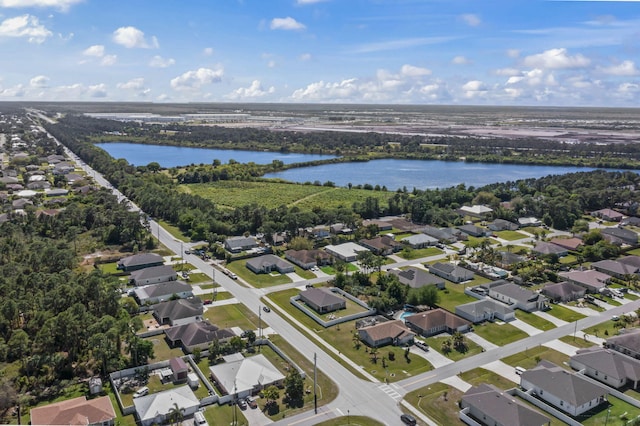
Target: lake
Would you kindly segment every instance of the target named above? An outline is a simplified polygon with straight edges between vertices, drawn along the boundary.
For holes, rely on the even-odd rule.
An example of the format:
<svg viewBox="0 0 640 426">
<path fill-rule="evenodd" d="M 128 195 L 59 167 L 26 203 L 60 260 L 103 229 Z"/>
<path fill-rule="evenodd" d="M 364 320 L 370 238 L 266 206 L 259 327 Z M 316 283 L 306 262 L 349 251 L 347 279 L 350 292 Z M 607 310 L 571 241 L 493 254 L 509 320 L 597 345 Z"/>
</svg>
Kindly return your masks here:
<svg viewBox="0 0 640 426">
<path fill-rule="evenodd" d="M 337 186 L 346 187 L 350 183 L 354 185 L 366 184 L 386 186 L 390 191 L 405 187 L 410 190 L 414 188 L 425 189 L 446 188 L 462 184 L 478 187 L 493 183 L 541 177 L 553 174 L 561 174 L 595 170 L 594 168 L 557 166 L 502 164 L 452 162 L 433 160 L 382 159 L 363 162 L 330 164 L 311 167 L 297 168 L 265 175 L 268 178 L 278 178 L 294 182 L 334 182 Z M 267 164 L 275 160 L 280 160 L 287 164 L 331 158 L 335 156 L 324 155 L 235 150 L 228 150 L 139 144 L 124 142 L 95 144 L 107 151 L 113 158 L 123 158 L 133 165 L 145 165 L 156 160 L 162 167 L 171 167 L 202 163 L 211 164 L 214 159 L 218 159 L 223 163 L 227 163 L 231 159 L 243 163 L 253 162 L 259 164 Z"/>
</svg>

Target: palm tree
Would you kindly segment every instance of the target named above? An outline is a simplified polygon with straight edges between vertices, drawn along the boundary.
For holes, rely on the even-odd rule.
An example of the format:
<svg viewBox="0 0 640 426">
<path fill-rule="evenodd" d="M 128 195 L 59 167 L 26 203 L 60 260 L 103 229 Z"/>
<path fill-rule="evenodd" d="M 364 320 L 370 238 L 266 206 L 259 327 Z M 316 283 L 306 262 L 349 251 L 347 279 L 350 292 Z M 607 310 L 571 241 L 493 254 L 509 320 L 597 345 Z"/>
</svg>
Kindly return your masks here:
<svg viewBox="0 0 640 426">
<path fill-rule="evenodd" d="M 169 420 L 171 425 L 175 424 L 176 425 L 180 424 L 184 418 L 183 414 L 181 410 L 175 402 L 173 406 L 169 412 Z"/>
<path fill-rule="evenodd" d="M 441 350 L 445 355 L 451 352 L 451 341 L 448 339 L 447 339 L 442 342 Z"/>
</svg>

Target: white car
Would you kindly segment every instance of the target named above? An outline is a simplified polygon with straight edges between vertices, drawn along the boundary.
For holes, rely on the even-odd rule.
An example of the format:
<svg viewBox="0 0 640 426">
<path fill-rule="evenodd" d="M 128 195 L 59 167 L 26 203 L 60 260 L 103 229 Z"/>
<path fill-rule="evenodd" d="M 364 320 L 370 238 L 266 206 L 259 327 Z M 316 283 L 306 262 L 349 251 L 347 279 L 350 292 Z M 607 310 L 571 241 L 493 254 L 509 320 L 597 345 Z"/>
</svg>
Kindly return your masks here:
<svg viewBox="0 0 640 426">
<path fill-rule="evenodd" d="M 142 387 L 135 392 L 134 391 L 133 398 L 143 397 L 142 396 L 148 395 L 149 391 L 149 388 L 145 386 L 143 387 Z"/>
</svg>

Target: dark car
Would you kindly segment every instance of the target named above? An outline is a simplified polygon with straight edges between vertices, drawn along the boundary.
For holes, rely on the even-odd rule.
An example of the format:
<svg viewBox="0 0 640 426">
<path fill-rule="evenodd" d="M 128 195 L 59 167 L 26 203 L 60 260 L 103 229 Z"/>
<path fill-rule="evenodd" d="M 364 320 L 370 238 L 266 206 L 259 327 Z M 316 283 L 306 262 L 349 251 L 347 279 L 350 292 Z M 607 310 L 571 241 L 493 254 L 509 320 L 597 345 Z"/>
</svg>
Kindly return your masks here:
<svg viewBox="0 0 640 426">
<path fill-rule="evenodd" d="M 271 309 L 269 307 L 265 306 L 264 305 L 263 310 L 264 312 L 268 312 L 267 313 L 271 311 Z"/>
<path fill-rule="evenodd" d="M 255 409 L 258 407 L 257 403 L 253 398 L 249 397 L 247 397 L 246 400 L 246 402 L 250 408 Z"/>
<path fill-rule="evenodd" d="M 247 408 L 247 404 L 245 400 L 243 399 L 239 399 L 237 403 L 239 408 L 242 410 L 245 410 Z"/>
<path fill-rule="evenodd" d="M 408 414 L 402 414 L 401 417 L 402 422 L 408 425 L 416 425 L 417 423 L 416 419 L 412 416 Z"/>
</svg>

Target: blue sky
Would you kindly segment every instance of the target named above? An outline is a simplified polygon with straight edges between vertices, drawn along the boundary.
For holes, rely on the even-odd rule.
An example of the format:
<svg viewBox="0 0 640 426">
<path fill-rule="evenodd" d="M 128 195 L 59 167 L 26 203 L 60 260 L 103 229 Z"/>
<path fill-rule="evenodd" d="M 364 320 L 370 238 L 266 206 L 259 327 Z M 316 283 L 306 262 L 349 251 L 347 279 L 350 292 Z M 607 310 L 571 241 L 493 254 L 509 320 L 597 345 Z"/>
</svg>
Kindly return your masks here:
<svg viewBox="0 0 640 426">
<path fill-rule="evenodd" d="M 0 0 L 0 100 L 202 102 L 287 102 L 591 106 L 640 106 L 640 1 L 443 0 Z"/>
</svg>

